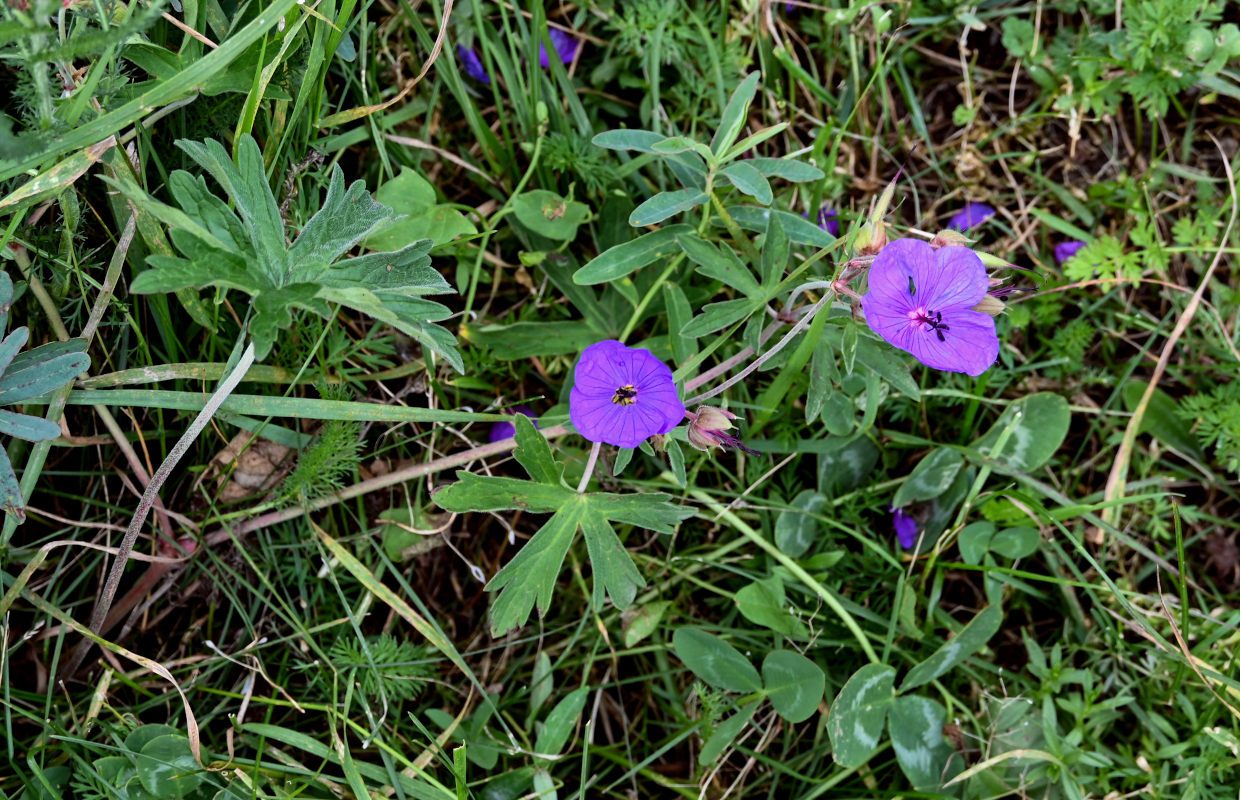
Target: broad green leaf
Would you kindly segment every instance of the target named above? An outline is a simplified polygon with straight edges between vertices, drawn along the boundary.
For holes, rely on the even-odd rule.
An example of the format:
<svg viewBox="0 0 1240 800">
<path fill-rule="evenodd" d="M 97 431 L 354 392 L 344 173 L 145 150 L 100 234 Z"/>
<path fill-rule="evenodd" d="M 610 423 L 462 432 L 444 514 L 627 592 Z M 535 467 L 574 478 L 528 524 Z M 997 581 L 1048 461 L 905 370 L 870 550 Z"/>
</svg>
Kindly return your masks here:
<svg viewBox="0 0 1240 800">
<path fill-rule="evenodd" d="M 670 256 L 681 250 L 676 241 L 677 235 L 689 233 L 693 230 L 687 225 L 672 225 L 642 235 L 631 241 L 613 247 L 600 254 L 576 272 L 573 277 L 574 283 L 588 285 L 610 282 L 625 276 L 662 258 Z"/>
<path fill-rule="evenodd" d="M 683 136 L 673 136 L 656 143 L 651 147 L 654 152 L 665 155 L 675 155 L 687 152 L 693 152 L 704 158 L 708 163 L 713 159 L 713 155 L 706 146 L 689 137 Z"/>
<path fill-rule="evenodd" d="M 571 692 L 560 701 L 549 713 L 537 738 L 534 750 L 539 756 L 554 756 L 559 755 L 567 743 L 580 717 L 589 693 L 589 687 L 583 686 Z"/>
<path fill-rule="evenodd" d="M 576 354 L 595 342 L 605 338 L 588 323 L 581 321 L 549 321 L 545 322 L 520 322 L 509 325 L 488 325 L 479 327 L 463 324 L 460 329 L 461 338 L 475 345 L 487 348 L 493 357 L 502 361 L 522 360 L 537 356 Z"/>
<path fill-rule="evenodd" d="M 790 253 L 790 244 L 789 240 L 778 215 L 770 215 L 765 239 L 762 244 L 761 261 L 762 282 L 764 287 L 769 287 L 773 290 L 784 276 L 787 270 Z"/>
<path fill-rule="evenodd" d="M 1189 425 L 1178 413 L 1179 405 L 1177 401 L 1161 389 L 1156 388 L 1147 406 L 1139 429 L 1140 433 L 1147 433 L 1166 445 L 1182 453 L 1200 459 L 1202 455 L 1199 444 Z M 1125 409 L 1131 413 L 1135 410 L 1148 386 L 1148 381 L 1130 380 L 1124 384 L 1122 392 Z"/>
<path fill-rule="evenodd" d="M 587 512 L 584 497 L 565 499 L 558 510 L 486 585 L 486 590 L 500 592 L 491 605 L 491 630 L 493 636 L 499 636 L 526 623 L 536 603 L 541 617 L 550 606 L 555 586 L 567 552 Z"/>
<path fill-rule="evenodd" d="M 669 465 L 671 467 L 673 476 L 677 486 L 683 489 L 687 487 L 687 478 L 684 454 L 679 442 L 675 439 L 667 438 L 665 447 Z"/>
<path fill-rule="evenodd" d="M 816 424 L 821 417 L 828 395 L 835 391 L 840 377 L 835 358 L 835 349 L 827 335 L 822 335 L 815 344 L 815 348 L 811 358 L 809 385 L 805 400 L 805 412 L 806 422 L 812 425 Z"/>
<path fill-rule="evenodd" d="M 957 450 L 941 447 L 933 450 L 919 461 L 896 493 L 891 505 L 899 508 L 914 502 L 928 500 L 938 497 L 952 484 L 964 463 L 963 457 Z"/>
<path fill-rule="evenodd" d="M 490 511 L 518 508 L 536 513 L 549 513 L 580 496 L 567 487 L 550 485 L 515 478 L 480 476 L 464 471 L 456 473 L 460 480 L 439 490 L 432 495 L 432 500 L 443 509 L 460 513 L 468 511 Z"/>
<path fill-rule="evenodd" d="M 383 184 L 375 193 L 375 199 L 401 216 L 382 223 L 365 236 L 364 244 L 367 248 L 380 251 L 399 250 L 420 240 L 431 240 L 436 245 L 444 244 L 459 236 L 468 236 L 476 234 L 475 226 L 458 210 L 448 205 L 440 205 L 434 187 L 412 168 L 404 167 L 399 175 Z"/>
<path fill-rule="evenodd" d="M 710 149 L 716 156 L 720 156 L 731 148 L 736 141 L 747 120 L 749 109 L 755 95 L 760 77 L 759 73 L 753 71 L 737 87 L 730 98 L 722 113 L 719 125 L 710 145 Z"/>
<path fill-rule="evenodd" d="M 937 792 L 963 768 L 963 758 L 954 759 L 954 769 L 948 771 L 949 762 L 953 761 L 955 752 L 942 732 L 947 719 L 946 709 L 937 701 L 919 696 L 897 697 L 889 711 L 888 728 L 898 763 L 914 789 L 920 792 Z"/>
<path fill-rule="evenodd" d="M 673 649 L 678 658 L 687 666 L 694 675 L 713 688 L 742 693 L 755 692 L 762 688 L 760 676 L 750 661 L 737 650 L 716 636 L 696 628 L 680 627 L 673 634 Z"/>
<path fill-rule="evenodd" d="M 963 562 L 970 564 L 980 564 L 984 555 L 988 552 L 990 543 L 995 531 L 994 523 L 983 521 L 978 521 L 965 526 L 958 534 L 957 543 Z"/>
<path fill-rule="evenodd" d="M 25 498 L 20 486 L 19 480 L 14 472 L 5 448 L 0 446 L 0 506 L 6 511 L 13 514 L 18 520 L 24 519 Z"/>
<path fill-rule="evenodd" d="M 514 418 L 516 448 L 513 455 L 534 481 L 553 486 L 565 488 L 562 478 L 563 465 L 556 461 L 547 441 L 530 419 L 523 414 L 517 413 Z"/>
<path fill-rule="evenodd" d="M 818 489 L 829 497 L 836 497 L 859 486 L 877 465 L 879 454 L 878 448 L 867 438 L 859 438 L 836 449 L 820 455 L 818 461 Z"/>
<path fill-rule="evenodd" d="M 635 227 L 643 227 L 656 224 L 676 215 L 689 210 L 708 201 L 708 195 L 697 187 L 661 192 L 643 202 L 630 214 L 629 223 Z"/>
<path fill-rule="evenodd" d="M 44 346 L 27 351 L 23 359 L 14 357 L 0 379 L 0 405 L 9 405 L 22 402 L 44 394 L 71 381 L 88 370 L 90 366 L 90 356 L 84 352 L 65 352 L 63 347 L 54 347 L 47 351 Z"/>
<path fill-rule="evenodd" d="M 626 609 L 631 605 L 637 593 L 646 583 L 608 521 L 597 514 L 588 514 L 582 518 L 582 528 L 593 573 L 592 608 L 600 612 L 604 607 L 605 596 L 611 598 L 613 604 L 620 609 Z"/>
<path fill-rule="evenodd" d="M 696 339 L 729 326 L 743 319 L 759 307 L 752 298 L 739 298 L 737 299 L 708 304 L 702 311 L 680 330 L 680 336 Z"/>
<path fill-rule="evenodd" d="M 144 788 L 158 798 L 184 798 L 195 790 L 204 780 L 203 770 L 195 760 L 187 737 L 181 734 L 170 734 L 158 737 L 146 743 L 134 761 L 138 776 Z"/>
<path fill-rule="evenodd" d="M 550 659 L 545 650 L 539 650 L 534 659 L 533 674 L 530 686 L 529 717 L 527 727 L 532 728 L 534 718 L 540 708 L 549 700 L 554 689 L 554 679 Z"/>
<path fill-rule="evenodd" d="M 884 664 L 867 664 L 852 675 L 842 688 L 831 705 L 827 720 L 827 729 L 836 762 L 846 768 L 857 768 L 866 763 L 878 747 L 888 712 L 895 698 L 894 689 L 895 669 Z"/>
<path fill-rule="evenodd" d="M 805 638 L 808 634 L 808 628 L 791 614 L 786 607 L 784 587 L 779 577 L 772 576 L 751 583 L 737 591 L 734 600 L 738 611 L 749 621 L 790 637 Z"/>
<path fill-rule="evenodd" d="M 668 138 L 663 134 L 639 129 L 617 129 L 597 134 L 592 140 L 593 144 L 599 147 L 616 150 L 636 150 L 644 152 L 654 152 L 653 145 Z"/>
<path fill-rule="evenodd" d="M 1066 437 L 1071 420 L 1071 414 L 1066 400 L 1061 395 L 1045 392 L 1030 395 L 1009 406 L 992 428 L 972 446 L 980 453 L 996 460 L 994 471 L 1003 473 L 1009 470 L 1030 472 L 1044 465 L 1057 451 Z M 992 452 L 999 437 L 1007 428 L 1013 428 L 1000 453 Z"/>
<path fill-rule="evenodd" d="M 830 246 L 837 238 L 801 216 L 784 211 L 757 206 L 737 205 L 726 208 L 727 212 L 740 227 L 758 233 L 768 231 L 769 221 L 772 216 L 777 216 L 791 242 L 820 248 Z"/>
<path fill-rule="evenodd" d="M 790 504 L 795 510 L 790 509 L 781 511 L 776 519 L 774 535 L 776 545 L 790 557 L 798 558 L 808 551 L 818 537 L 821 529 L 820 523 L 812 515 L 820 514 L 826 509 L 828 501 L 824 495 L 814 490 L 804 490 L 795 497 Z"/>
<path fill-rule="evenodd" d="M 578 227 L 588 219 L 590 214 L 589 207 L 580 202 L 565 199 L 550 191 L 541 189 L 526 192 L 513 199 L 513 209 L 516 217 L 523 225 L 535 233 L 557 241 L 571 241 L 576 238 Z"/>
<path fill-rule="evenodd" d="M 889 348 L 882 347 L 867 337 L 859 337 L 857 342 L 856 359 L 864 366 L 875 372 L 901 393 L 915 401 L 921 401 L 920 388 L 911 375 L 907 362 L 899 357 Z"/>
<path fill-rule="evenodd" d="M 705 187 L 707 172 L 707 163 L 695 152 L 683 152 L 678 154 L 664 156 L 664 162 L 671 171 L 678 182 L 688 190 L 705 191 Z"/>
<path fill-rule="evenodd" d="M 625 622 L 624 635 L 624 647 L 632 648 L 648 637 L 658 628 L 671 605 L 671 601 L 663 600 L 653 602 L 627 612 L 623 618 Z"/>
<path fill-rule="evenodd" d="M 821 169 L 806 163 L 787 158 L 754 157 L 746 162 L 767 178 L 778 177 L 793 182 L 808 182 L 822 179 L 825 175 Z"/>
<path fill-rule="evenodd" d="M 720 248 L 690 232 L 676 236 L 678 243 L 690 260 L 698 265 L 695 271 L 710 278 L 721 281 L 727 286 L 735 288 L 750 298 L 763 297 L 764 293 L 748 267 L 727 246 Z"/>
<path fill-rule="evenodd" d="M 608 520 L 631 524 L 660 533 L 671 534 L 675 532 L 675 526 L 696 513 L 693 508 L 674 504 L 670 502 L 672 496 L 662 493 L 623 494 L 589 493 L 591 507 Z"/>
<path fill-rule="evenodd" d="M 0 409 L 0 433 L 28 441 L 34 442 L 45 441 L 55 439 L 60 435 L 61 430 L 58 424 L 47 419 L 14 412 L 4 409 Z"/>
<path fill-rule="evenodd" d="M 736 161 L 721 170 L 721 174 L 741 192 L 752 197 L 763 205 L 770 205 L 773 201 L 773 193 L 769 182 L 757 169 L 743 161 Z"/>
<path fill-rule="evenodd" d="M 1041 534 L 1037 529 L 1028 527 L 1013 527 L 1003 529 L 994 534 L 989 543 L 989 550 L 1012 560 L 1028 557 L 1036 551 L 1041 541 Z"/>
<path fill-rule="evenodd" d="M 912 668 L 901 683 L 900 691 L 903 693 L 936 679 L 950 670 L 981 649 L 998 630 L 1002 621 L 1002 610 L 996 605 L 990 605 L 977 615 L 954 636 L 925 660 Z"/>
<path fill-rule="evenodd" d="M 780 134 L 790 126 L 788 122 L 780 122 L 775 125 L 764 128 L 739 141 L 724 154 L 721 160 L 725 162 L 732 161 L 744 153 L 753 149 L 763 142 Z"/>
<path fill-rule="evenodd" d="M 712 764 L 732 743 L 753 717 L 761 703 L 755 701 L 749 703 L 742 707 L 729 717 L 718 724 L 709 738 L 704 742 L 699 755 L 699 764 L 706 766 Z"/>
<path fill-rule="evenodd" d="M 765 691 L 776 712 L 787 721 L 793 723 L 803 722 L 814 714 L 823 698 L 826 677 L 822 669 L 812 661 L 799 653 L 789 650 L 776 650 L 769 653 L 763 661 L 762 674 Z"/>
<path fill-rule="evenodd" d="M 663 284 L 665 305 L 668 322 L 668 337 L 674 363 L 684 364 L 698 352 L 696 340 L 684 336 L 679 332 L 692 319 L 692 310 L 683 290 L 678 283 L 668 281 Z"/>
</svg>

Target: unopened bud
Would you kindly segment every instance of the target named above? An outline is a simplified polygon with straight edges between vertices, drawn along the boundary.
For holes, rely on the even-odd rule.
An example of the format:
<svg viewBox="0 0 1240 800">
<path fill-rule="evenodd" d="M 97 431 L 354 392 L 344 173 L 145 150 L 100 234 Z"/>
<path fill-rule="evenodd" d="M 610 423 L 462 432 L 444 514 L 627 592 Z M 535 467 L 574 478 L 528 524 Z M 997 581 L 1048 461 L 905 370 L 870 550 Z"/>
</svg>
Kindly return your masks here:
<svg viewBox="0 0 1240 800">
<path fill-rule="evenodd" d="M 728 411 L 704 406 L 700 406 L 696 413 L 689 413 L 690 421 L 687 432 L 688 442 L 698 450 L 710 451 L 717 447 L 740 449 L 757 456 L 757 452 L 747 447 L 737 438 L 728 433 L 734 426 L 735 415 Z"/>
<path fill-rule="evenodd" d="M 854 253 L 859 256 L 872 255 L 879 253 L 888 241 L 885 224 L 881 220 L 876 223 L 872 220 L 863 224 L 854 241 Z"/>
<path fill-rule="evenodd" d="M 946 229 L 938 232 L 930 241 L 931 246 L 937 249 L 946 246 L 966 246 L 973 241 L 958 231 L 951 229 Z"/>
<path fill-rule="evenodd" d="M 1005 304 L 999 299 L 987 293 L 978 304 L 974 306 L 971 310 L 985 313 L 991 316 L 997 316 L 1005 311 Z"/>
</svg>

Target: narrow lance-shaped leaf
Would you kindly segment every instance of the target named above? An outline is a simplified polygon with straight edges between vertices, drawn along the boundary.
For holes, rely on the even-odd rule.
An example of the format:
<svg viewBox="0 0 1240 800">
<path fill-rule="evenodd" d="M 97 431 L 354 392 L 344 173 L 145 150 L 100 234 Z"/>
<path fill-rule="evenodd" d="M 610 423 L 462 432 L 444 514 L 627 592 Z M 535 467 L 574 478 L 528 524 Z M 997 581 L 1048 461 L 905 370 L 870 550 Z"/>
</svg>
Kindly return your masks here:
<svg viewBox="0 0 1240 800">
<path fill-rule="evenodd" d="M 707 202 L 708 196 L 701 190 L 694 188 L 660 192 L 642 203 L 630 214 L 629 223 L 636 228 L 655 224 Z"/>
<path fill-rule="evenodd" d="M 711 142 L 711 150 L 718 156 L 726 152 L 736 141 L 745 124 L 750 105 L 756 93 L 760 75 L 756 72 L 749 74 L 736 89 L 727 104 L 722 114 L 719 126 Z"/>
<path fill-rule="evenodd" d="M 631 241 L 612 247 L 600 254 L 576 272 L 573 277 L 574 283 L 588 285 L 611 282 L 655 261 L 678 252 L 679 247 L 676 243 L 676 235 L 692 231 L 688 225 L 672 225 L 645 234 Z"/>
</svg>

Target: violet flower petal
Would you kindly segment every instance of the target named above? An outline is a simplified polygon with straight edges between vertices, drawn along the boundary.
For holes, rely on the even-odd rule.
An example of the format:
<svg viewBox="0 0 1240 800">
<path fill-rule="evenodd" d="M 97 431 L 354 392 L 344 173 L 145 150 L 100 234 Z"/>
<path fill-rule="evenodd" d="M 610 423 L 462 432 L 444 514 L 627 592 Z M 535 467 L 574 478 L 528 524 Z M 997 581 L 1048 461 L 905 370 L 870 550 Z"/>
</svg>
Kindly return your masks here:
<svg viewBox="0 0 1240 800">
<path fill-rule="evenodd" d="M 548 32 L 553 48 L 563 64 L 570 64 L 577 54 L 581 41 L 570 34 L 552 27 Z M 549 67 L 549 56 L 545 46 L 540 44 L 539 55 L 540 65 L 544 68 Z"/>
<path fill-rule="evenodd" d="M 916 544 L 919 532 L 916 520 L 905 512 L 903 508 L 893 508 L 893 525 L 900 545 L 905 549 L 912 549 Z"/>
<path fill-rule="evenodd" d="M 969 202 L 949 220 L 948 228 L 962 232 L 978 225 L 996 214 L 996 209 L 986 203 L 976 202 Z"/>
<path fill-rule="evenodd" d="M 494 423 L 491 427 L 488 437 L 488 441 L 492 443 L 515 436 L 516 429 L 514 424 L 506 421 Z M 518 413 L 530 418 L 536 420 L 536 416 L 528 407 L 519 405 L 505 409 L 509 413 Z M 535 421 L 535 428 L 539 427 Z"/>
<path fill-rule="evenodd" d="M 999 344 L 993 318 L 986 314 L 970 310 L 987 294 L 988 282 L 985 267 L 978 256 L 967 248 L 946 247 L 935 250 L 928 243 L 912 239 L 898 239 L 885 246 L 870 267 L 868 293 L 861 299 L 867 324 L 887 342 L 914 355 L 920 362 L 932 368 L 977 376 L 986 371 L 997 359 Z"/>
<path fill-rule="evenodd" d="M 652 435 L 666 433 L 682 420 L 686 410 L 678 395 L 671 370 L 646 349 L 630 348 L 615 340 L 607 340 L 587 347 L 577 362 L 573 389 L 570 394 L 570 420 L 578 432 L 587 440 L 629 448 L 636 447 Z M 614 401 L 621 387 L 632 387 L 632 402 L 626 405 Z"/>
<path fill-rule="evenodd" d="M 457 50 L 458 56 L 466 73 L 474 79 L 486 84 L 490 84 L 491 80 L 484 66 L 480 56 L 475 50 L 458 44 Z"/>
<path fill-rule="evenodd" d="M 1082 249 L 1086 246 L 1086 242 L 1071 240 L 1056 244 L 1054 248 L 1054 257 L 1057 264 L 1062 265 L 1073 257 Z"/>
</svg>

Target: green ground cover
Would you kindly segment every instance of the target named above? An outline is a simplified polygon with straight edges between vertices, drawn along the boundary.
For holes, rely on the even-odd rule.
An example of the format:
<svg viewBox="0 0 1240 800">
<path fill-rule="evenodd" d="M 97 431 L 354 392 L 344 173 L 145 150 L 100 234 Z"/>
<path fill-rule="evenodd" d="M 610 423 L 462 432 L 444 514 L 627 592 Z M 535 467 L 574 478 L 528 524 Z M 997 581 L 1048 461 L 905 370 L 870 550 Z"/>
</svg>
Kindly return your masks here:
<svg viewBox="0 0 1240 800">
<path fill-rule="evenodd" d="M 421 798 L 1234 798 L 1240 781 L 1240 280 L 1234 267 L 1240 116 L 1240 6 L 1216 0 L 1046 2 L 591 0 L 585 3 L 8 0 L 0 10 L 0 435 L 0 799 Z"/>
</svg>

